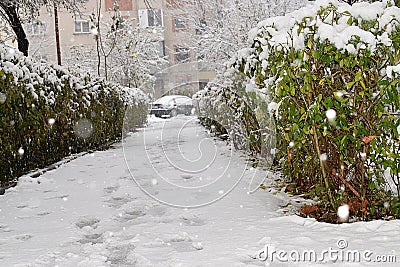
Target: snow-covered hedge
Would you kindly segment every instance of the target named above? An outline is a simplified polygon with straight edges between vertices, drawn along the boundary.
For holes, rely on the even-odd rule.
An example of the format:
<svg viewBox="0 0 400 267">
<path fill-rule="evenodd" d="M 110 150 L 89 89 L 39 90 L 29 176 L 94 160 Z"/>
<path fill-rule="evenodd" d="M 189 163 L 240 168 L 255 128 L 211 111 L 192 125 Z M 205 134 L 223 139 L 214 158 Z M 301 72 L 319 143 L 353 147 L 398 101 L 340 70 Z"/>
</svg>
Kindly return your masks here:
<svg viewBox="0 0 400 267">
<path fill-rule="evenodd" d="M 398 128 L 400 123 L 397 113 L 400 108 L 399 85 L 400 79 L 400 9 L 390 2 L 358 3 L 352 6 L 338 1 L 318 0 L 306 7 L 281 17 L 270 18 L 260 23 L 249 34 L 251 46 L 238 52 L 237 56 L 227 66 L 227 76 L 239 72 L 247 77 L 245 83 L 254 87 L 257 94 L 266 101 L 269 111 L 276 119 L 278 146 L 277 158 L 281 163 L 285 174 L 294 184 L 293 191 L 301 193 L 319 201 L 318 207 L 303 210 L 323 220 L 335 221 L 337 207 L 347 203 L 350 207 L 350 215 L 355 219 L 370 219 L 388 216 L 399 216 L 399 198 L 392 195 L 399 195 L 400 148 Z"/>
<path fill-rule="evenodd" d="M 255 157 L 261 156 L 270 159 L 270 161 L 263 160 L 264 163 L 268 162 L 272 162 L 271 148 L 275 147 L 275 143 L 274 132 L 275 128 L 272 120 L 267 111 L 267 104 L 254 92 L 248 92 L 249 87 L 242 82 L 244 76 L 235 74 L 237 75 L 226 77 L 219 76 L 213 83 L 209 83 L 205 89 L 200 91 L 193 96 L 197 116 L 202 124 L 214 133 L 224 139 L 228 139 L 234 146 L 237 149 L 245 150 Z"/>
<path fill-rule="evenodd" d="M 0 46 L 0 126 L 0 185 L 4 185 L 10 180 L 28 171 L 45 166 L 59 160 L 69 154 L 92 148 L 97 148 L 113 141 L 120 137 L 126 108 L 133 109 L 137 112 L 130 112 L 129 123 L 132 127 L 139 126 L 145 122 L 147 111 L 147 98 L 139 89 L 126 88 L 65 69 L 57 66 L 51 66 L 34 62 L 13 49 Z"/>
</svg>

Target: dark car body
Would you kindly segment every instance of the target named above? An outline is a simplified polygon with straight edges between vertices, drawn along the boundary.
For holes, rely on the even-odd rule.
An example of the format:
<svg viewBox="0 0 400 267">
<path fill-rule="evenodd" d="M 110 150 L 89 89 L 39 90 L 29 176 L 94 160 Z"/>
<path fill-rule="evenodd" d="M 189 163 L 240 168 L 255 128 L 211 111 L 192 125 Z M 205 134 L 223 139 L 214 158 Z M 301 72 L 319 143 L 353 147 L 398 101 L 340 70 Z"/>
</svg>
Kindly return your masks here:
<svg viewBox="0 0 400 267">
<path fill-rule="evenodd" d="M 192 114 L 193 107 L 193 103 L 192 99 L 186 96 L 180 95 L 171 95 L 167 96 L 164 96 L 150 104 L 149 110 L 149 114 L 158 117 L 173 117 L 179 114 L 183 114 L 188 115 Z"/>
</svg>

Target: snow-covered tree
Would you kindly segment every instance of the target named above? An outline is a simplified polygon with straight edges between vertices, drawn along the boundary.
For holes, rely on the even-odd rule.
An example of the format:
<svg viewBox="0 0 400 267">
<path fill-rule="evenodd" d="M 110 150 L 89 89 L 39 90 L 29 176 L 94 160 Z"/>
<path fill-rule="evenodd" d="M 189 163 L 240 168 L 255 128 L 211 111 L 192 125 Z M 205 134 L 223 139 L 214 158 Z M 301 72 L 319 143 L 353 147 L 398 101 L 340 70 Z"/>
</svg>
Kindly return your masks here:
<svg viewBox="0 0 400 267">
<path fill-rule="evenodd" d="M 22 25 L 25 19 L 31 21 L 31 20 L 38 15 L 39 9 L 44 6 L 51 7 L 63 6 L 64 7 L 71 10 L 78 10 L 77 1 L 73 0 L 2 0 L 0 3 L 0 17 L 5 21 L 14 33 L 18 44 L 18 48 L 24 55 L 28 55 L 29 42 L 26 36 L 26 34 Z"/>
<path fill-rule="evenodd" d="M 194 26 L 194 30 L 189 36 L 192 48 L 196 53 L 199 60 L 220 65 L 233 56 L 237 50 L 243 47 L 247 44 L 247 32 L 252 28 L 263 18 L 274 16 L 281 15 L 300 7 L 308 1 L 302 0 L 246 0 L 242 1 L 234 0 L 216 0 L 177 1 L 172 1 L 175 6 L 180 8 L 186 14 L 189 21 Z"/>
<path fill-rule="evenodd" d="M 106 80 L 114 81 L 128 86 L 139 87 L 153 79 L 153 75 L 167 62 L 161 52 L 162 27 L 143 28 L 139 27 L 134 19 L 123 18 L 116 1 L 113 10 L 109 11 L 106 15 L 100 16 L 101 5 L 99 4 L 96 14 L 92 14 L 91 19 L 93 26 L 91 30 L 96 42 L 96 48 L 80 46 L 71 48 L 70 54 L 66 60 L 66 64 L 73 66 L 79 65 L 81 69 L 92 74 L 105 77 Z M 86 62 L 81 62 L 81 58 L 87 58 Z"/>
<path fill-rule="evenodd" d="M 160 70 L 167 62 L 164 57 L 161 51 L 161 29 L 155 30 L 144 29 L 137 27 L 132 27 L 130 22 L 126 21 L 124 23 L 124 28 L 120 30 L 119 40 L 115 46 L 115 48 L 110 55 L 109 65 L 109 72 L 110 80 L 119 81 L 128 86 L 141 87 L 143 84 L 154 80 L 154 74 Z M 113 38 L 111 35 L 107 41 L 112 42 Z"/>
</svg>

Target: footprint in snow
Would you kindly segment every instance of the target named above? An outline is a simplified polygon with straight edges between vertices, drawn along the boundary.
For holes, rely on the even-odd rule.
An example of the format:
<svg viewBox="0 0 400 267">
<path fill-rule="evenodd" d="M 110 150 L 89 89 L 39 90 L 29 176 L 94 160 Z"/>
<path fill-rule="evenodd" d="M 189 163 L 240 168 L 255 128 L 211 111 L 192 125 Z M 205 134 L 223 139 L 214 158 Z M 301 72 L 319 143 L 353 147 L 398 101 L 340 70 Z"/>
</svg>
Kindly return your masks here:
<svg viewBox="0 0 400 267">
<path fill-rule="evenodd" d="M 183 224 L 187 226 L 201 226 L 206 224 L 207 223 L 196 215 L 189 216 L 185 215 L 183 216 L 181 216 L 180 219 Z"/>
<path fill-rule="evenodd" d="M 162 159 L 162 156 L 158 155 L 151 155 L 151 159 L 154 160 Z"/>
<path fill-rule="evenodd" d="M 112 185 L 114 186 L 109 186 L 104 188 L 104 192 L 107 194 L 110 194 L 117 191 L 118 190 L 120 186 L 118 185 Z"/>
<path fill-rule="evenodd" d="M 48 193 L 57 192 L 55 190 L 44 190 L 43 193 Z"/>
<path fill-rule="evenodd" d="M 126 244 L 120 244 L 116 246 L 111 247 L 107 249 L 109 253 L 107 260 L 111 265 L 112 266 L 135 266 L 135 260 L 132 254 L 134 252 L 135 246 L 132 244 L 128 243 Z"/>
<path fill-rule="evenodd" d="M 125 195 L 123 196 L 119 196 L 111 197 L 110 199 L 106 200 L 106 203 L 108 203 L 108 206 L 115 208 L 119 208 L 128 203 L 136 199 L 136 198 L 129 195 Z"/>
<path fill-rule="evenodd" d="M 47 211 L 42 211 L 44 212 L 40 212 L 35 215 L 39 216 L 45 216 L 51 214 L 51 212 Z"/>
<path fill-rule="evenodd" d="M 9 225 L 4 224 L 0 224 L 0 232 L 11 232 L 12 230 L 7 226 Z"/>
<path fill-rule="evenodd" d="M 61 194 L 63 195 L 58 195 L 47 197 L 46 196 L 45 200 L 60 199 L 64 200 L 68 199 L 69 195 L 67 194 Z"/>
<path fill-rule="evenodd" d="M 175 235 L 169 236 L 163 240 L 163 243 L 170 247 L 171 247 L 178 252 L 189 252 L 195 250 L 202 250 L 203 246 L 201 242 L 195 241 L 186 232 L 182 232 Z"/>
<path fill-rule="evenodd" d="M 77 227 L 81 229 L 87 226 L 88 226 L 94 229 L 97 228 L 97 224 L 101 221 L 100 220 L 94 217 L 90 216 L 86 216 L 81 218 L 75 224 Z"/>
<path fill-rule="evenodd" d="M 141 217 L 145 216 L 146 214 L 143 210 L 137 209 L 132 209 L 134 210 L 129 210 L 125 211 L 122 213 L 118 214 L 114 219 L 120 222 L 126 222 L 134 220 Z"/>
<path fill-rule="evenodd" d="M 26 241 L 32 238 L 32 235 L 26 234 L 22 235 L 15 236 L 16 239 L 22 241 Z"/>
<path fill-rule="evenodd" d="M 190 252 L 196 249 L 196 250 L 200 250 L 201 249 L 197 249 L 191 244 L 193 243 L 188 241 L 184 241 L 182 242 L 168 242 L 167 245 L 173 248 L 175 251 L 180 252 Z"/>
<path fill-rule="evenodd" d="M 93 233 L 91 234 L 87 234 L 83 236 L 83 238 L 78 241 L 79 243 L 84 244 L 89 244 L 87 243 L 94 244 L 102 243 L 104 242 L 103 238 L 103 234 L 101 233 Z"/>
<path fill-rule="evenodd" d="M 124 172 L 128 174 L 129 175 L 119 177 L 118 179 L 121 180 L 131 180 L 132 178 L 131 179 L 131 174 L 129 170 L 127 170 Z M 136 170 L 138 169 L 131 169 L 132 173 Z"/>
<path fill-rule="evenodd" d="M 148 211 L 148 214 L 155 217 L 160 217 L 166 214 L 167 209 L 163 206 L 155 206 L 151 207 Z"/>
<path fill-rule="evenodd" d="M 179 176 L 182 176 L 180 177 L 186 180 L 194 178 L 193 177 L 193 176 L 189 174 L 183 174 Z"/>
</svg>

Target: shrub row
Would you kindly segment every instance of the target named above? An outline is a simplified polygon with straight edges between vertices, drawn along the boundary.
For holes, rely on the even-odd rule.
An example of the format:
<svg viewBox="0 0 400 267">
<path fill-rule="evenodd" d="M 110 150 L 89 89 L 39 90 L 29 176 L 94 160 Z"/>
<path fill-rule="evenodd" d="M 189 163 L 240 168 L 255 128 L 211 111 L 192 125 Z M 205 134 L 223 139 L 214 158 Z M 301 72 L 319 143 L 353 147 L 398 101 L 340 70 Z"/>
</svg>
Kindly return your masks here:
<svg viewBox="0 0 400 267">
<path fill-rule="evenodd" d="M 236 149 L 245 150 L 255 159 L 262 156 L 262 163 L 272 163 L 275 145 L 275 127 L 274 122 L 267 110 L 268 108 L 265 101 L 248 85 L 242 82 L 245 77 L 239 73 L 236 72 L 227 74 L 226 72 L 224 76 L 218 76 L 216 80 L 208 85 L 205 89 L 200 91 L 193 96 L 197 116 L 198 116 L 201 123 L 215 134 L 223 139 L 226 139 L 233 144 Z"/>
<path fill-rule="evenodd" d="M 284 16 L 265 20 L 249 33 L 251 46 L 238 52 L 237 56 L 227 65 L 227 73 L 241 73 L 235 79 L 246 76 L 241 83 L 254 86 L 256 93 L 263 101 L 276 123 L 277 150 L 276 159 L 280 162 L 292 192 L 302 194 L 316 201 L 316 206 L 301 209 L 304 215 L 316 217 L 320 220 L 332 222 L 351 220 L 366 220 L 399 217 L 400 163 L 399 118 L 397 114 L 400 108 L 399 84 L 400 80 L 400 10 L 389 2 L 361 3 L 352 6 L 334 0 L 330 2 L 318 0 L 313 4 Z M 349 217 L 337 218 L 338 208 L 346 204 L 350 211 Z M 253 90 L 246 90 L 245 95 L 253 94 Z"/>
<path fill-rule="evenodd" d="M 11 48 L 0 47 L 0 186 L 6 186 L 12 180 L 29 171 L 46 166 L 55 162 L 70 154 L 90 149 L 94 149 L 114 141 L 121 136 L 125 110 L 128 106 L 131 110 L 128 125 L 133 128 L 142 125 L 146 120 L 147 108 L 146 97 L 140 90 L 123 87 L 60 67 L 36 63 L 25 57 Z"/>
</svg>

